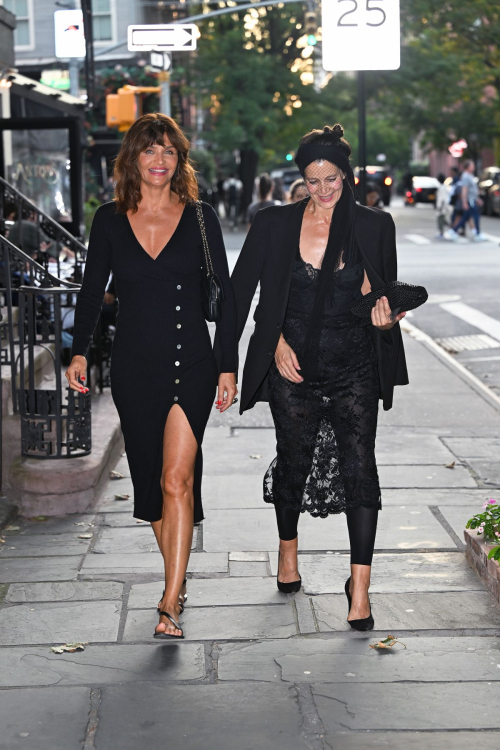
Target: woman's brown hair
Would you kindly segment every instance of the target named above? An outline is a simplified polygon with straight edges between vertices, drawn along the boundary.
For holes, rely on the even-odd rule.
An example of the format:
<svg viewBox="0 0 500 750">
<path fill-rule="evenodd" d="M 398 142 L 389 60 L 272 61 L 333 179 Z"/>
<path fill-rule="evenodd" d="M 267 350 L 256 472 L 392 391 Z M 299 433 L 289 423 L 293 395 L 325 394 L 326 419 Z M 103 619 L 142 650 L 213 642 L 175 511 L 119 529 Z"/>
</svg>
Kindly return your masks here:
<svg viewBox="0 0 500 750">
<path fill-rule="evenodd" d="M 178 153 L 178 164 L 171 182 L 172 191 L 177 195 L 183 204 L 198 200 L 198 187 L 194 168 L 189 158 L 190 143 L 175 121 L 171 118 L 160 113 L 144 114 L 135 121 L 124 137 L 119 153 L 116 159 L 114 169 L 116 209 L 118 213 L 125 213 L 129 210 L 135 213 L 141 200 L 141 178 L 137 163 L 140 153 L 154 144 L 163 145 L 166 137 Z"/>
</svg>

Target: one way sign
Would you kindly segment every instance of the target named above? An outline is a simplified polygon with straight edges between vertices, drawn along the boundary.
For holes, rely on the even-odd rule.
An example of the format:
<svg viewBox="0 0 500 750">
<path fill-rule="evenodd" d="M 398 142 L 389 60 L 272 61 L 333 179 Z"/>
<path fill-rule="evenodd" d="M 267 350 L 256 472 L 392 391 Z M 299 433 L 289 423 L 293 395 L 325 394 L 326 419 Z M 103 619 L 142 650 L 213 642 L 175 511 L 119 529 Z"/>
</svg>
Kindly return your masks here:
<svg viewBox="0 0 500 750">
<path fill-rule="evenodd" d="M 197 45 L 198 30 L 196 24 L 173 24 L 169 25 L 161 24 L 153 25 L 132 25 L 128 26 L 128 51 L 150 51 L 154 50 L 165 51 L 188 51 L 195 50 Z"/>
</svg>

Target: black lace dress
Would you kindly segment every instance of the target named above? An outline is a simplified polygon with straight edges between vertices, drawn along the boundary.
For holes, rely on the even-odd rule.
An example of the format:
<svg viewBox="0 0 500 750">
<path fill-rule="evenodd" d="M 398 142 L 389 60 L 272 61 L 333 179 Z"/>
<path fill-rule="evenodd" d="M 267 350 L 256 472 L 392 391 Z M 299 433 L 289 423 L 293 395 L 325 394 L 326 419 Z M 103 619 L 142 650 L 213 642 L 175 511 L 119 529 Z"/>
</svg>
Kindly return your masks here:
<svg viewBox="0 0 500 750">
<path fill-rule="evenodd" d="M 323 517 L 361 506 L 381 509 L 380 489 L 375 458 L 375 443 L 378 409 L 379 387 L 376 357 L 368 327 L 350 313 L 350 308 L 360 297 L 364 274 L 363 263 L 357 261 L 346 265 L 334 274 L 330 297 L 326 306 L 320 341 L 317 379 L 311 382 L 293 383 L 281 376 L 273 362 L 269 376 L 269 401 L 276 429 L 277 455 L 264 477 L 264 498 L 266 502 Z M 300 366 L 319 270 L 304 262 L 298 250 L 294 266 L 283 335 L 296 354 Z"/>
</svg>

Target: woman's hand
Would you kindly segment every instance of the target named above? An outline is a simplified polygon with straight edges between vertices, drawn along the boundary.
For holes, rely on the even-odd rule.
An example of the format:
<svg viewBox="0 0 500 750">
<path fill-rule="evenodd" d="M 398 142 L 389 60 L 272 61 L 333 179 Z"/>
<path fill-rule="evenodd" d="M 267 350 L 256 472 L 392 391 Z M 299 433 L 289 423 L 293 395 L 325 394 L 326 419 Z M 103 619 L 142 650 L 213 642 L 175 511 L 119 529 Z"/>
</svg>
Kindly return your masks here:
<svg viewBox="0 0 500 750">
<path fill-rule="evenodd" d="M 85 381 L 86 379 L 87 361 L 85 357 L 81 355 L 75 355 L 73 358 L 65 374 L 70 388 L 83 393 L 86 393 L 90 390 L 77 380 Z"/>
<path fill-rule="evenodd" d="M 393 319 L 391 316 L 391 311 L 387 297 L 380 297 L 372 309 L 371 318 L 373 325 L 382 330 L 389 330 L 393 328 L 395 324 L 405 317 L 406 311 L 399 314 Z"/>
<path fill-rule="evenodd" d="M 236 384 L 236 378 L 235 373 L 221 373 L 219 376 L 218 385 L 217 400 L 215 406 L 221 413 L 230 408 L 238 391 Z"/>
<path fill-rule="evenodd" d="M 292 382 L 297 383 L 303 382 L 303 379 L 297 371 L 301 369 L 296 355 L 292 348 L 286 342 L 282 334 L 281 335 L 275 353 L 275 360 L 277 368 L 282 377 Z"/>
</svg>

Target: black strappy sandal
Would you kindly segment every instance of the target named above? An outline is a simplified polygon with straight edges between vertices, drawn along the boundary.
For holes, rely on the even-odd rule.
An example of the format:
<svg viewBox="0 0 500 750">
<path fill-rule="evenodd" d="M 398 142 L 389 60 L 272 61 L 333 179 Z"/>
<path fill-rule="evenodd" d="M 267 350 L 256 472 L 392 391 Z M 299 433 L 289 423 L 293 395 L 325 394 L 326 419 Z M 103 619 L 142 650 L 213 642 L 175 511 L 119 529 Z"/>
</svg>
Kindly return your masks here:
<svg viewBox="0 0 500 750">
<path fill-rule="evenodd" d="M 173 625 L 177 629 L 181 631 L 182 635 L 176 635 L 167 633 L 166 631 L 162 632 L 158 632 L 155 630 L 153 637 L 157 639 L 165 639 L 163 640 L 172 639 L 184 639 L 184 634 L 182 629 L 180 625 L 170 614 L 165 611 L 159 611 L 160 616 L 165 616 Z"/>
<path fill-rule="evenodd" d="M 181 600 L 181 596 L 179 595 L 180 614 L 182 614 L 184 610 L 184 605 L 187 600 L 187 592 L 183 597 L 182 602 Z M 184 587 L 187 583 L 187 579 L 185 578 L 183 582 Z M 163 590 L 161 599 L 162 601 L 165 593 L 165 590 Z M 160 611 L 160 607 L 157 607 L 157 612 L 159 615 Z"/>
</svg>

